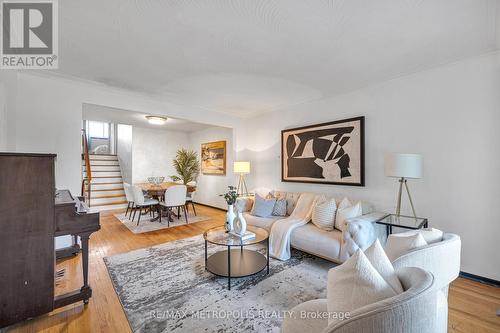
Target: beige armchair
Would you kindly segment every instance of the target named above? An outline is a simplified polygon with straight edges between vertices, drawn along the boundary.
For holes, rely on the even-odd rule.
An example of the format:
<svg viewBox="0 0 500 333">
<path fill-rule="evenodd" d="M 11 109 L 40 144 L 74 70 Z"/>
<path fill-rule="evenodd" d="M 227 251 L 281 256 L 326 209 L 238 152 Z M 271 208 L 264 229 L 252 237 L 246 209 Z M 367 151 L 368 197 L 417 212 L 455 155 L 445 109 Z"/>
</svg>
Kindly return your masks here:
<svg viewBox="0 0 500 333">
<path fill-rule="evenodd" d="M 327 300 L 323 299 L 308 301 L 297 306 L 291 310 L 291 316 L 286 317 L 282 326 L 282 333 L 312 333 L 316 332 L 329 333 L 381 333 L 402 332 L 409 333 L 436 332 L 438 323 L 436 313 L 438 299 L 436 288 L 434 288 L 434 278 L 432 274 L 419 268 L 401 268 L 396 271 L 405 291 L 399 295 L 362 307 L 351 312 L 349 318 L 328 325 L 327 318 L 317 319 L 317 315 L 327 314 Z"/>
</svg>

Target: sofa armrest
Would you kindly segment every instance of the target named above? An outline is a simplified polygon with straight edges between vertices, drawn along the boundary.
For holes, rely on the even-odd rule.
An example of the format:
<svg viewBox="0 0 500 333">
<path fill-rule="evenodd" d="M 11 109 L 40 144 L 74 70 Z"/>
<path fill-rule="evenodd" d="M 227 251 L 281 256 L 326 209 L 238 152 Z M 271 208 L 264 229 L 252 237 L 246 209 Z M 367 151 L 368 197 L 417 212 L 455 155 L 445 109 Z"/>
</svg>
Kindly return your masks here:
<svg viewBox="0 0 500 333">
<path fill-rule="evenodd" d="M 246 197 L 238 197 L 235 204 L 235 212 L 242 212 L 242 213 L 251 211 L 254 201 L 253 197 L 248 196 Z"/>
<path fill-rule="evenodd" d="M 388 214 L 380 212 L 372 212 L 374 213 L 367 214 L 357 217 L 348 219 L 344 222 L 344 226 L 342 234 L 342 240 L 340 258 L 343 262 L 351 256 L 359 249 L 365 250 L 367 248 L 381 235 L 380 230 L 380 226 L 376 226 L 374 223 Z"/>
</svg>

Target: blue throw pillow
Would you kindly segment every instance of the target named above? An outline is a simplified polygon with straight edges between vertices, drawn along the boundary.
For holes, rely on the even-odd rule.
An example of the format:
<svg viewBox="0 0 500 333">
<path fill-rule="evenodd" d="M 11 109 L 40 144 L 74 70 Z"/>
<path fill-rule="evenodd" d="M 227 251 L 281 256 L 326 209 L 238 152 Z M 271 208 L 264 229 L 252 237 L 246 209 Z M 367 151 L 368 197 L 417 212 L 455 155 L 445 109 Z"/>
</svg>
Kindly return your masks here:
<svg viewBox="0 0 500 333">
<path fill-rule="evenodd" d="M 260 217 L 268 217 L 272 216 L 273 210 L 276 202 L 276 198 L 271 198 L 267 199 L 260 196 L 260 195 L 256 194 L 255 197 L 254 207 L 252 213 L 252 215 Z"/>
<path fill-rule="evenodd" d="M 277 199 L 274 207 L 272 215 L 275 216 L 279 216 L 283 217 L 286 216 L 287 212 L 287 202 L 285 198 L 281 198 L 283 199 Z"/>
</svg>

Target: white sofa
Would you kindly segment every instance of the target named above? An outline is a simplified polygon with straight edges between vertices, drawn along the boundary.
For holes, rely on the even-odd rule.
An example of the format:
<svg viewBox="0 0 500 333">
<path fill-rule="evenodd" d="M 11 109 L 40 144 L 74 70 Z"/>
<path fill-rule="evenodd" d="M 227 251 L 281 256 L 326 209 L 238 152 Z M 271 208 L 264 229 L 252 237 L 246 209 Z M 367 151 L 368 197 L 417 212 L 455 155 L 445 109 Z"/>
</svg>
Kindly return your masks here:
<svg viewBox="0 0 500 333">
<path fill-rule="evenodd" d="M 359 248 L 365 249 L 372 244 L 375 238 L 379 235 L 385 235 L 385 228 L 380 232 L 373 226 L 373 222 L 384 216 L 384 213 L 376 212 L 371 204 L 362 201 L 362 216 L 347 220 L 343 233 L 336 229 L 332 231 L 326 231 L 319 228 L 310 222 L 294 230 L 291 236 L 291 247 L 337 263 L 342 263 L 352 255 Z M 238 199 L 236 206 L 237 210 L 243 213 L 248 225 L 263 228 L 270 232 L 273 224 L 284 217 L 277 216 L 267 217 L 258 217 L 251 214 L 253 203 L 253 197 L 244 197 Z M 264 196 L 269 193 L 273 194 L 276 198 L 285 198 L 287 201 L 287 215 L 291 215 L 301 193 L 265 190 L 260 189 L 260 194 Z M 337 202 L 344 198 L 336 198 Z M 353 199 L 352 202 L 358 202 Z"/>
</svg>

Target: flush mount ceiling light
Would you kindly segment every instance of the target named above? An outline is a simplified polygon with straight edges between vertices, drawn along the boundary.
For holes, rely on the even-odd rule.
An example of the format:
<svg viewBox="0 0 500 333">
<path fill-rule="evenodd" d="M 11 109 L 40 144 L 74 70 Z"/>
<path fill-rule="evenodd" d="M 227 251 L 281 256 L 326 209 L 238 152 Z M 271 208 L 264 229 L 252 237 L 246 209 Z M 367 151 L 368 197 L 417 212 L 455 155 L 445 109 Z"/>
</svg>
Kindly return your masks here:
<svg viewBox="0 0 500 333">
<path fill-rule="evenodd" d="M 168 118 L 159 116 L 146 116 L 146 118 L 150 124 L 157 125 L 164 125 Z"/>
</svg>

